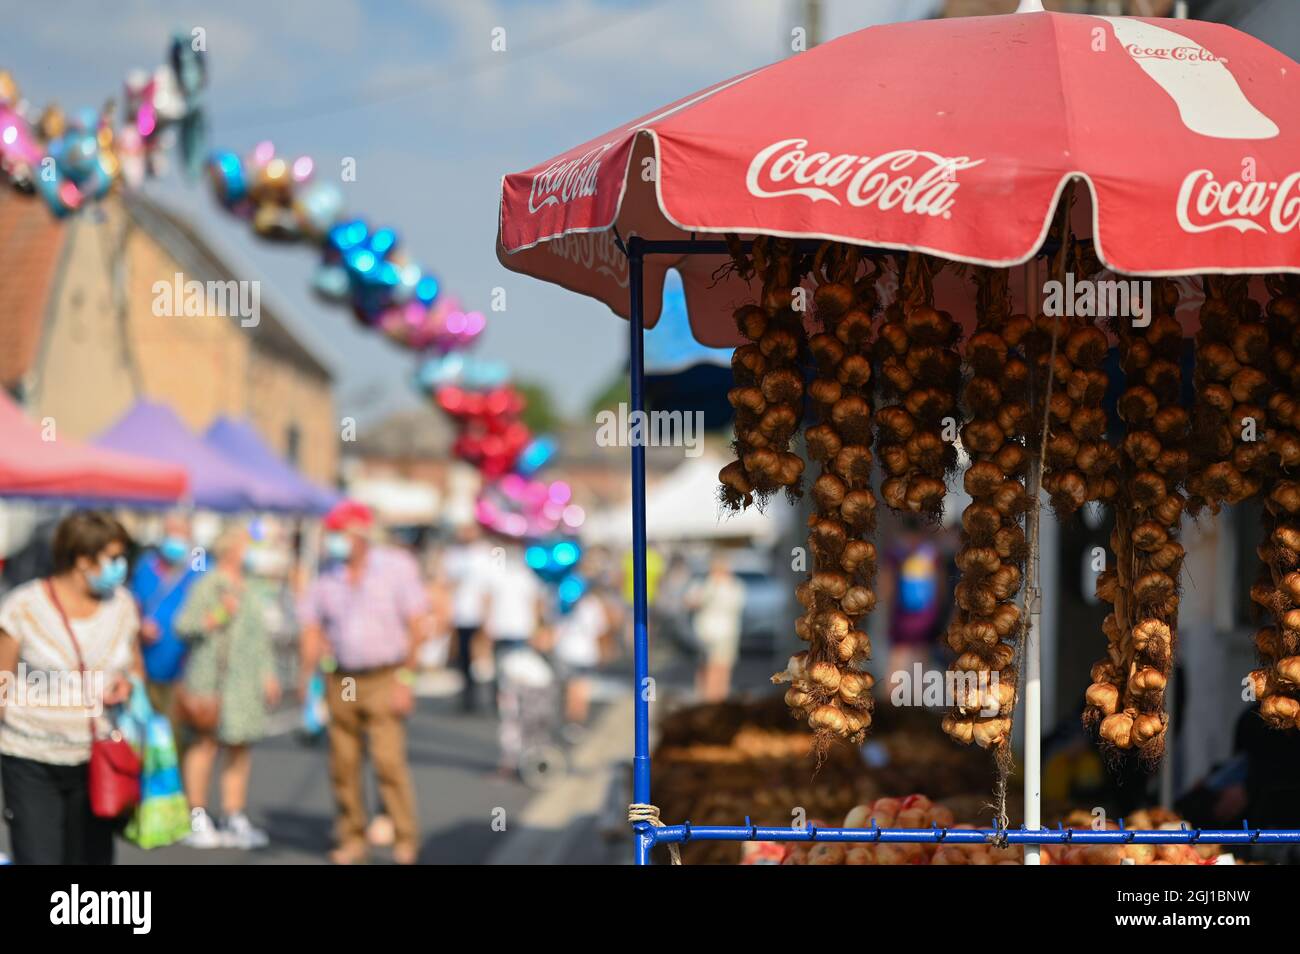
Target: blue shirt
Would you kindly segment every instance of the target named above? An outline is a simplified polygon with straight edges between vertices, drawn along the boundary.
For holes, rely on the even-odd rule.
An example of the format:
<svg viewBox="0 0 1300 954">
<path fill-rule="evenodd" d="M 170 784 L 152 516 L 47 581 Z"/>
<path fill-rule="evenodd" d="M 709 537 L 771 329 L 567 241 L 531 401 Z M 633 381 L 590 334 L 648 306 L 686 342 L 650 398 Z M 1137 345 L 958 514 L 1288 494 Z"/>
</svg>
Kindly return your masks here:
<svg viewBox="0 0 1300 954">
<path fill-rule="evenodd" d="M 170 683 L 179 678 L 183 670 L 187 645 L 176 633 L 174 625 L 190 587 L 201 574 L 185 564 L 180 577 L 174 576 L 175 569 L 169 566 L 155 553 L 151 552 L 139 561 L 130 584 L 131 591 L 139 603 L 142 619 L 152 620 L 158 626 L 158 639 L 152 643 L 142 642 L 142 654 L 148 679 L 153 682 Z"/>
</svg>

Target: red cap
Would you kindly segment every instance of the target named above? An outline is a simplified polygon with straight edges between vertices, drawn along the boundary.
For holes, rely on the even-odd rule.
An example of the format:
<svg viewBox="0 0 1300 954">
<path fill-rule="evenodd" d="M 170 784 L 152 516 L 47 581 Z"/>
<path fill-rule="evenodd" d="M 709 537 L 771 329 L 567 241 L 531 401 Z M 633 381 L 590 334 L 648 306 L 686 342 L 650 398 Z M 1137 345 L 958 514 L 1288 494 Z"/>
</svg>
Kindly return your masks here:
<svg viewBox="0 0 1300 954">
<path fill-rule="evenodd" d="M 370 508 L 359 502 L 351 500 L 344 500 L 333 507 L 326 515 L 324 519 L 324 528 L 331 531 L 366 530 L 372 526 L 374 521 L 373 513 Z"/>
</svg>

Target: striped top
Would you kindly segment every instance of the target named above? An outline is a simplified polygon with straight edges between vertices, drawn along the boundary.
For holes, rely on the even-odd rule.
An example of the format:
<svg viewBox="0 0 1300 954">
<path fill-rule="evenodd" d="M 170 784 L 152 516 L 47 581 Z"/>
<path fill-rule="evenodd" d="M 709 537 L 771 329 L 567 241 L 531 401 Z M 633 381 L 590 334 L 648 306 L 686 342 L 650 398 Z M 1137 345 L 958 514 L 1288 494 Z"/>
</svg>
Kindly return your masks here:
<svg viewBox="0 0 1300 954">
<path fill-rule="evenodd" d="M 88 762 L 90 750 L 88 716 L 101 711 L 101 693 L 119 677 L 130 673 L 139 621 L 134 599 L 121 587 L 105 600 L 91 617 L 71 620 L 90 678 L 80 679 L 75 648 L 41 580 L 34 580 L 15 588 L 0 605 L 0 630 L 17 640 L 19 648 L 17 671 L 0 686 L 0 700 L 5 704 L 0 719 L 0 754 L 53 764 L 72 765 Z"/>
</svg>

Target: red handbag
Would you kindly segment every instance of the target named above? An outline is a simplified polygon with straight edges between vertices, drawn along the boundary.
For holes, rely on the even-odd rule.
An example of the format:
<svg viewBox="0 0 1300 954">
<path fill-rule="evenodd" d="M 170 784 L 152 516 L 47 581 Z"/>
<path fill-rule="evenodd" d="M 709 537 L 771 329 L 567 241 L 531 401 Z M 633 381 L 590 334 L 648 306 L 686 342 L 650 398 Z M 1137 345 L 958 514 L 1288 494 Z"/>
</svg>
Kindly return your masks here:
<svg viewBox="0 0 1300 954">
<path fill-rule="evenodd" d="M 88 718 L 90 730 L 91 748 L 88 769 L 88 790 L 91 812 L 99 818 L 117 818 L 138 805 L 141 795 L 142 759 L 116 728 L 105 738 L 97 737 L 94 716 Z M 80 670 L 84 674 L 86 670 L 78 640 L 49 580 L 44 583 L 49 598 L 59 615 L 75 649 Z"/>
</svg>

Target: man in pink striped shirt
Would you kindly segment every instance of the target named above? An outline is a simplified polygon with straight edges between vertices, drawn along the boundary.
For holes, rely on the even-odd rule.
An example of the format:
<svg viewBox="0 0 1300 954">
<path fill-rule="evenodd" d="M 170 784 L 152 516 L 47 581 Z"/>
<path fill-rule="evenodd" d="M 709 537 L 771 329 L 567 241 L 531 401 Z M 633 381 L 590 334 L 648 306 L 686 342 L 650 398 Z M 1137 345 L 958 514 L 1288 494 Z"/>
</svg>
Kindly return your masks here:
<svg viewBox="0 0 1300 954">
<path fill-rule="evenodd" d="M 418 830 L 415 797 L 407 759 L 405 721 L 414 709 L 414 662 L 429 604 L 415 559 L 404 550 L 375 543 L 373 514 L 365 506 L 348 501 L 337 506 L 325 518 L 327 555 L 334 563 L 313 582 L 300 605 L 303 687 L 315 671 L 324 650 L 337 662 L 327 682 L 331 781 L 337 806 L 336 847 L 330 857 L 337 863 L 356 863 L 366 860 L 366 813 L 362 773 L 367 748 L 375 768 L 380 794 L 394 827 L 393 860 L 400 864 L 414 863 L 418 853 Z"/>
</svg>

